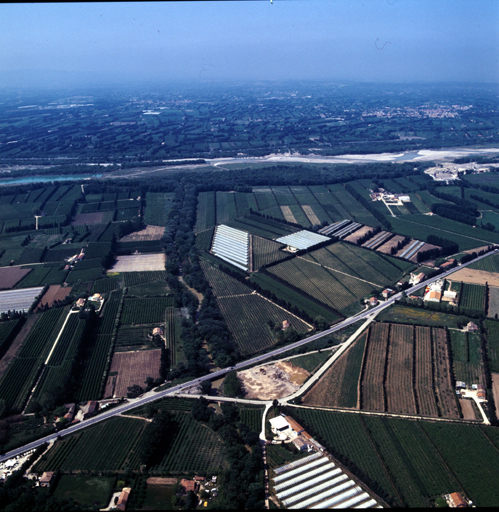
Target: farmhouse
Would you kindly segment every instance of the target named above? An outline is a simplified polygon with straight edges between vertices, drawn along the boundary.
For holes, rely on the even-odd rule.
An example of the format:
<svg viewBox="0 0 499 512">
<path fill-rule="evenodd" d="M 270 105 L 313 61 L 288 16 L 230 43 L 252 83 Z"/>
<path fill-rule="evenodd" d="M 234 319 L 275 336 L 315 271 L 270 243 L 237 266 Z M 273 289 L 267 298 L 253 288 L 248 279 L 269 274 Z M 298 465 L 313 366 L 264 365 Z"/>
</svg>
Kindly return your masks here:
<svg viewBox="0 0 499 512">
<path fill-rule="evenodd" d="M 180 483 L 181 487 L 184 489 L 185 493 L 186 493 L 190 492 L 188 491 L 197 492 L 199 485 L 195 480 L 182 479 Z"/>
<path fill-rule="evenodd" d="M 163 336 L 163 330 L 159 327 L 155 327 L 153 330 L 153 336 Z"/>
<path fill-rule="evenodd" d="M 289 416 L 285 416 L 285 420 L 286 420 L 289 426 L 292 430 L 298 434 L 301 434 L 305 429 Z"/>
<path fill-rule="evenodd" d="M 126 487 L 124 488 L 123 488 L 121 493 L 118 499 L 116 506 L 117 509 L 124 511 L 131 491 L 131 487 Z"/>
<path fill-rule="evenodd" d="M 277 434 L 279 432 L 283 432 L 288 429 L 289 429 L 289 425 L 288 423 L 283 416 L 278 416 L 274 418 L 271 418 L 269 421 L 271 425 L 272 431 Z"/>
<path fill-rule="evenodd" d="M 371 297 L 369 300 L 369 304 L 370 306 L 374 306 L 378 305 L 378 301 L 379 302 L 377 298 L 375 297 Z"/>
<path fill-rule="evenodd" d="M 390 295 L 394 293 L 395 292 L 391 289 L 390 289 L 386 288 L 388 289 L 383 290 L 382 294 L 385 299 L 387 299 Z"/>
<path fill-rule="evenodd" d="M 478 331 L 478 327 L 474 322 L 470 321 L 467 325 L 466 328 L 467 332 L 474 332 Z"/>
<path fill-rule="evenodd" d="M 440 302 L 442 294 L 440 292 L 436 291 L 431 291 L 425 296 L 424 300 L 426 301 L 433 302 Z"/>
<path fill-rule="evenodd" d="M 308 442 L 300 437 L 296 437 L 292 442 L 297 449 L 301 451 L 311 451 L 312 449 L 312 445 Z"/>
<path fill-rule="evenodd" d="M 76 303 L 76 307 L 77 307 L 81 308 L 85 306 L 85 299 L 83 298 L 79 298 L 81 299 L 78 299 Z"/>
<path fill-rule="evenodd" d="M 54 474 L 54 472 L 44 472 L 41 477 L 39 482 L 41 487 L 50 487 L 51 484 L 53 480 Z"/>
<path fill-rule="evenodd" d="M 468 507 L 468 503 L 466 502 L 461 494 L 457 492 L 455 492 L 449 495 L 449 507 L 454 508 L 459 508 Z"/>
<path fill-rule="evenodd" d="M 290 327 L 291 324 L 290 324 L 288 320 L 284 320 L 282 323 L 282 329 L 284 330 Z"/>
</svg>

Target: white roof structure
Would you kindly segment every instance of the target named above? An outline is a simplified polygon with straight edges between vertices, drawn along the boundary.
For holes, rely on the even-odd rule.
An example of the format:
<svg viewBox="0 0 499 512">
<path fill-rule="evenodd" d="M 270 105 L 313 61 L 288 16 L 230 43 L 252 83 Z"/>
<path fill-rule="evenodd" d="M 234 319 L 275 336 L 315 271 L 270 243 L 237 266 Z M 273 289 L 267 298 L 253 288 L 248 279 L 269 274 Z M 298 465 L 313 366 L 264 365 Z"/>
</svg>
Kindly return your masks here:
<svg viewBox="0 0 499 512">
<path fill-rule="evenodd" d="M 33 287 L 31 288 L 13 290 L 9 290 L 0 292 L 0 313 L 6 313 L 9 311 L 27 311 L 33 303 L 35 299 L 43 289 L 43 287 Z"/>
<path fill-rule="evenodd" d="M 308 249 L 308 248 L 323 242 L 329 241 L 331 239 L 329 237 L 308 231 L 304 230 L 276 239 L 277 242 L 281 243 L 298 250 Z"/>
<path fill-rule="evenodd" d="M 249 264 L 249 233 L 224 225 L 218 225 L 216 229 L 213 240 L 211 252 L 218 257 L 243 270 L 248 272 Z"/>
<path fill-rule="evenodd" d="M 269 421 L 272 427 L 273 428 L 277 430 L 285 429 L 289 428 L 289 424 L 288 423 L 283 416 L 278 416 L 276 417 L 269 420 Z"/>
</svg>

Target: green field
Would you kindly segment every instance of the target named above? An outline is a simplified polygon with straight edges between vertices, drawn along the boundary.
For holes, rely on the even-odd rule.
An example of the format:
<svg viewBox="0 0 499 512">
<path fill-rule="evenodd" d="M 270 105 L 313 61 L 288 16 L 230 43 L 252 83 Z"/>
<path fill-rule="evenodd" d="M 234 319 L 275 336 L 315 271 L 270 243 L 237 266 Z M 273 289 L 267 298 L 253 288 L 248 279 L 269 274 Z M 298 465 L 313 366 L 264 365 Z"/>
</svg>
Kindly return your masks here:
<svg viewBox="0 0 499 512">
<path fill-rule="evenodd" d="M 154 298 L 142 298 L 138 299 L 132 298 L 125 298 L 121 320 L 122 325 L 163 323 L 165 311 L 170 303 L 170 299 L 167 297 L 156 297 Z"/>
<path fill-rule="evenodd" d="M 469 265 L 468 264 L 468 268 L 490 272 L 499 273 L 499 254 L 493 254 L 489 256 Z"/>
<path fill-rule="evenodd" d="M 486 331 L 487 353 L 490 372 L 499 373 L 499 322 L 489 319 L 484 320 L 484 324 Z"/>
<path fill-rule="evenodd" d="M 300 289 L 317 300 L 330 307 L 340 311 L 359 299 L 371 293 L 374 288 L 381 290 L 381 286 L 329 269 L 303 258 L 295 258 L 268 268 L 269 272 L 280 279 Z"/>
<path fill-rule="evenodd" d="M 166 226 L 167 214 L 174 198 L 174 193 L 151 192 L 147 192 L 144 211 L 144 221 L 147 225 L 162 226 Z"/>
<path fill-rule="evenodd" d="M 314 373 L 331 355 L 331 351 L 322 351 L 290 359 L 287 362 L 304 369 L 309 372 Z"/>
<path fill-rule="evenodd" d="M 104 508 L 108 505 L 116 479 L 116 477 L 90 476 L 75 475 L 63 475 L 57 484 L 53 494 L 56 499 L 71 499 L 75 502 L 84 507 L 92 507 L 96 506 Z"/>
<path fill-rule="evenodd" d="M 281 260 L 289 256 L 289 253 L 286 253 L 279 249 L 285 248 L 285 245 L 267 239 L 256 236 L 252 236 L 252 241 L 253 270 L 256 271 L 261 267 Z"/>
<path fill-rule="evenodd" d="M 424 325 L 440 327 L 459 328 L 462 323 L 467 321 L 466 317 L 462 317 L 418 308 L 414 308 L 397 304 L 383 311 L 378 315 L 377 320 L 381 321 L 399 323 L 405 323 L 419 325 Z"/>
<path fill-rule="evenodd" d="M 497 481 L 499 462 L 498 435 L 494 427 L 436 423 L 330 412 L 307 409 L 291 408 L 291 415 L 313 435 L 317 436 L 323 444 L 351 470 L 376 492 L 386 497 L 388 503 L 397 506 L 428 507 L 432 499 L 452 489 L 459 489 L 478 506 L 494 506 L 499 498 L 499 491 L 493 482 Z"/>
</svg>

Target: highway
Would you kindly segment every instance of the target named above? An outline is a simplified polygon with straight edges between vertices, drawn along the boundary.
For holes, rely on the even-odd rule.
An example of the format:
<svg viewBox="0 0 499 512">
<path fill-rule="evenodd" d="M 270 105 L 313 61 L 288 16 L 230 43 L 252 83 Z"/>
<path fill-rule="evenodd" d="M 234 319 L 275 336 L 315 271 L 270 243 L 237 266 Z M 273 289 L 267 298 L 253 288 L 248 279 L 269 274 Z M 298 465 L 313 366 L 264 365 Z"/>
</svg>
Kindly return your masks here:
<svg viewBox="0 0 499 512">
<path fill-rule="evenodd" d="M 257 356 L 250 359 L 190 381 L 158 392 L 151 391 L 136 399 L 131 399 L 107 411 L 102 412 L 93 417 L 71 426 L 59 432 L 52 434 L 4 454 L 0 458 L 0 463 L 39 446 L 44 443 L 52 441 L 59 437 L 64 437 L 105 420 L 116 416 L 164 397 L 173 395 L 184 389 L 204 381 L 220 378 L 230 371 L 240 369 L 263 361 L 331 334 L 361 320 L 366 320 L 370 315 L 377 314 L 382 310 L 390 306 L 397 300 L 401 298 L 403 292 L 399 292 L 377 306 L 370 308 L 344 320 L 327 330 L 313 335 L 289 345 L 276 349 L 268 353 Z M 439 279 L 445 278 L 455 272 L 471 264 L 498 252 L 497 250 L 478 257 L 465 264 L 457 266 L 431 279 L 422 282 L 406 290 L 408 295 Z M 259 401 L 262 405 L 266 403 Z"/>
</svg>

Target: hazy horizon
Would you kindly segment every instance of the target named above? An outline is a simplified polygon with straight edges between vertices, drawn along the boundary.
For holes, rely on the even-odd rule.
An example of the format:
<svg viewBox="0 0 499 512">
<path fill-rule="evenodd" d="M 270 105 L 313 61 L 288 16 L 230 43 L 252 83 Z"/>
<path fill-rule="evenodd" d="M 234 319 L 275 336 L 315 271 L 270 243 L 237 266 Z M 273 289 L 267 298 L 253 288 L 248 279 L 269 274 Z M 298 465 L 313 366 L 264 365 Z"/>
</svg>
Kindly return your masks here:
<svg viewBox="0 0 499 512">
<path fill-rule="evenodd" d="M 0 13 L 3 24 L 0 40 L 0 87 L 48 87 L 156 84 L 166 82 L 219 83 L 223 82 L 290 81 L 298 80 L 407 83 L 428 82 L 499 83 L 499 3 L 495 0 L 455 1 L 405 0 L 349 0 L 274 0 L 248 1 L 35 4 L 1 4 Z"/>
</svg>

